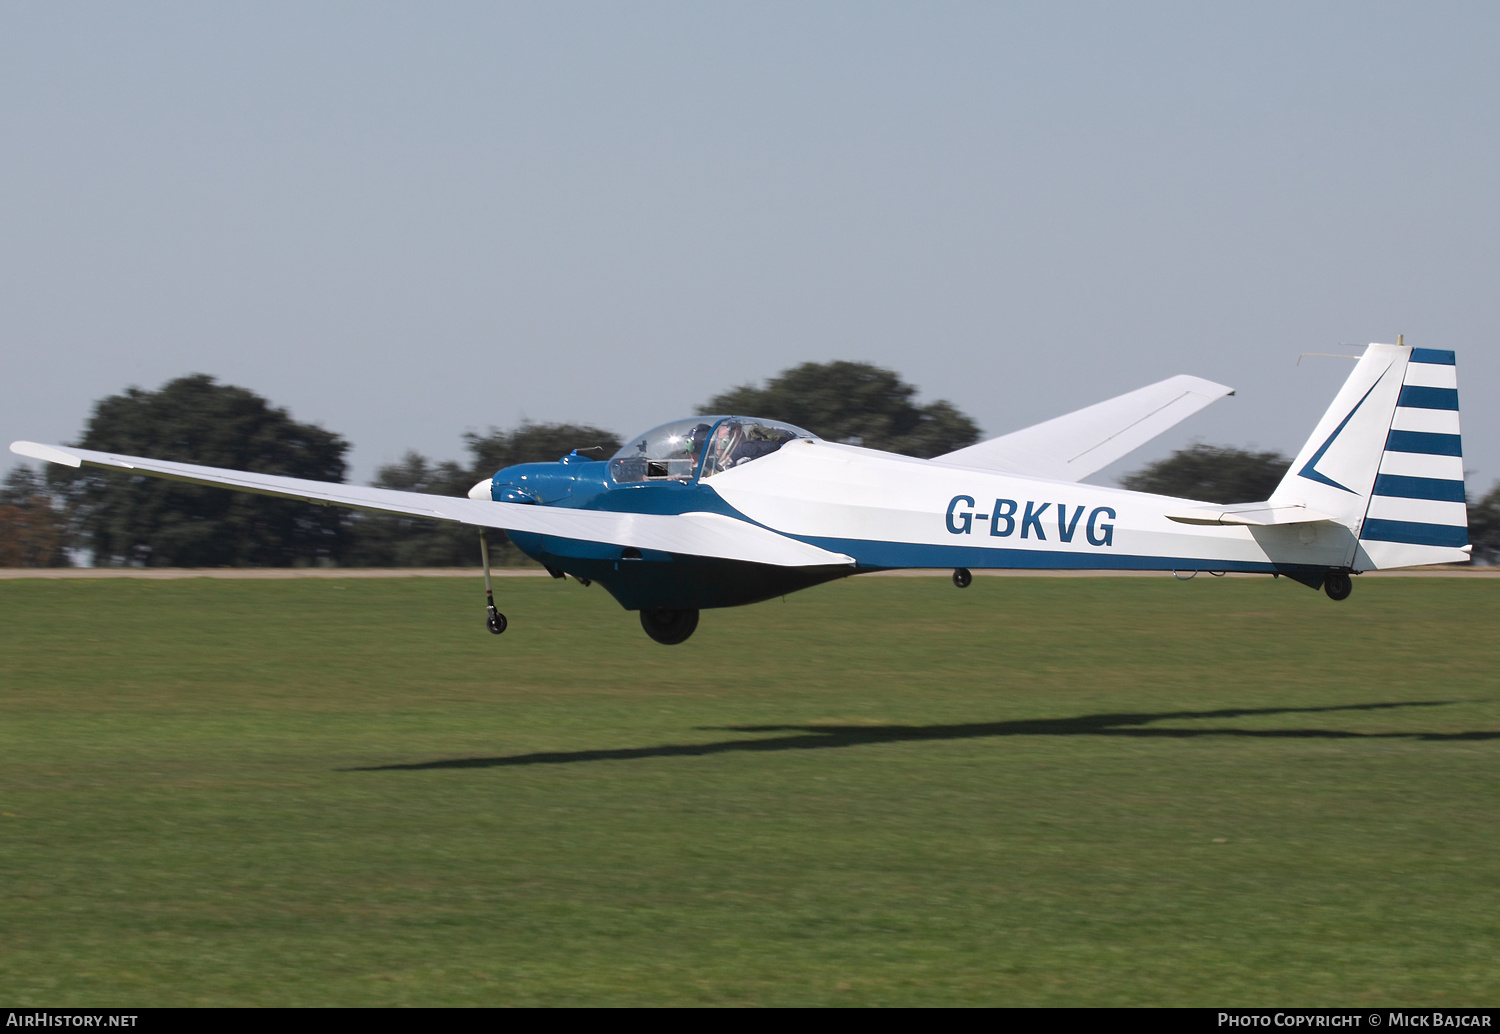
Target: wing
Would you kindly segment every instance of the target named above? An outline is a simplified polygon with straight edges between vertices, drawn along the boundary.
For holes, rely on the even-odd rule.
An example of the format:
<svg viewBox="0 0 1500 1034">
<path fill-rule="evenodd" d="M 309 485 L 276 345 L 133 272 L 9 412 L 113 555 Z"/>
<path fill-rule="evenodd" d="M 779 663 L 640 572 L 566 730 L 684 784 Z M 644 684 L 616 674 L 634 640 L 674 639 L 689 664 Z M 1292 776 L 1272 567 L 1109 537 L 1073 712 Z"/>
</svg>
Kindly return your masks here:
<svg viewBox="0 0 1500 1034">
<path fill-rule="evenodd" d="M 448 497 L 239 471 L 27 442 L 14 442 L 10 450 L 19 455 L 73 467 L 90 466 L 315 503 L 559 537 L 682 554 L 791 567 L 853 564 L 853 558 L 816 547 L 742 520 L 707 512 L 668 515 L 608 512 Z"/>
<path fill-rule="evenodd" d="M 1188 375 L 1179 375 L 1085 408 L 936 458 L 931 462 L 980 468 L 1065 481 L 1076 482 L 1114 462 L 1233 390 L 1223 385 Z"/>
</svg>

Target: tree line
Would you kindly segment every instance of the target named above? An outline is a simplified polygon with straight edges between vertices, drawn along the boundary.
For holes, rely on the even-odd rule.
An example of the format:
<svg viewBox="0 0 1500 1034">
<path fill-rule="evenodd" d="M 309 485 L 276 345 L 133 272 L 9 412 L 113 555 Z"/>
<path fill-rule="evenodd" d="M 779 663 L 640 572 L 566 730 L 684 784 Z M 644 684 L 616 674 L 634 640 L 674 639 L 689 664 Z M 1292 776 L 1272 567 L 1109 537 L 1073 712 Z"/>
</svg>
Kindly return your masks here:
<svg viewBox="0 0 1500 1034">
<path fill-rule="evenodd" d="M 77 552 L 90 555 L 99 566 L 204 567 L 325 566 L 473 566 L 477 561 L 476 533 L 465 526 L 395 515 L 356 512 L 92 468 L 49 467 L 44 474 L 18 464 L 0 487 L 0 567 L 68 566 Z M 172 380 L 155 392 L 133 387 L 96 403 L 77 447 L 324 481 L 344 481 L 348 441 L 332 431 L 296 420 L 252 391 L 197 374 Z M 760 386 L 742 385 L 706 400 L 698 412 L 756 415 L 797 424 L 821 437 L 928 459 L 974 443 L 981 436 L 977 424 L 946 400 L 918 405 L 917 390 L 893 372 L 866 363 L 840 362 L 794 366 Z M 377 470 L 374 486 L 457 497 L 504 466 L 554 460 L 576 448 L 608 457 L 622 445 L 617 434 L 587 424 L 523 424 L 517 428 L 464 434 L 465 459 L 436 461 L 413 451 Z M 1220 503 L 1266 499 L 1291 463 L 1279 453 L 1196 444 L 1122 478 L 1125 488 Z M 1500 563 L 1500 489 L 1499 485 L 1469 508 L 1476 559 Z M 492 558 L 500 565 L 528 562 L 502 535 L 493 535 Z"/>
</svg>

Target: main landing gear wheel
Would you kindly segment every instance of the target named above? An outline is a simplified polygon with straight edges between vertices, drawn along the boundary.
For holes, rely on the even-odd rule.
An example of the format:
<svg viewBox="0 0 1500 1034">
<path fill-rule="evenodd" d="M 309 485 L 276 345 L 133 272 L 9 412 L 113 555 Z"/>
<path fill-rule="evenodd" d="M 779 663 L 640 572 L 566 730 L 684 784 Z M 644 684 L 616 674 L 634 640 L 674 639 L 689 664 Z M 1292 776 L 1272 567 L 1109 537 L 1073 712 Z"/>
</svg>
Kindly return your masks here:
<svg viewBox="0 0 1500 1034">
<path fill-rule="evenodd" d="M 694 633 L 699 621 L 699 609 L 676 609 L 659 607 L 657 608 L 643 608 L 640 612 L 640 620 L 643 628 L 648 636 L 657 642 L 666 645 L 676 645 L 685 641 Z"/>
<path fill-rule="evenodd" d="M 1352 591 L 1352 582 L 1350 576 L 1343 572 L 1329 572 L 1324 578 L 1323 589 L 1330 599 L 1337 601 L 1341 601 L 1349 597 Z"/>
<path fill-rule="evenodd" d="M 961 589 L 969 586 L 972 581 L 972 574 L 970 570 L 966 568 L 955 568 L 952 575 L 952 580 L 955 586 Z"/>
<path fill-rule="evenodd" d="M 503 634 L 508 626 L 507 618 L 492 605 L 488 607 L 487 626 L 490 632 L 496 635 Z"/>
</svg>

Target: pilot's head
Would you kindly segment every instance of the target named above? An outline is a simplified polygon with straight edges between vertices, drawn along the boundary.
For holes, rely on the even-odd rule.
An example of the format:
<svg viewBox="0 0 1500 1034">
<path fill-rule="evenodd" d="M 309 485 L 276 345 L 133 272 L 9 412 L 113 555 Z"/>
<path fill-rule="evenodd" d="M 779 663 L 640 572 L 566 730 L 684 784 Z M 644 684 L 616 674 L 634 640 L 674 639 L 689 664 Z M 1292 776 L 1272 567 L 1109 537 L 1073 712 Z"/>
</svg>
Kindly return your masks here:
<svg viewBox="0 0 1500 1034">
<path fill-rule="evenodd" d="M 688 451 L 695 460 L 699 458 L 706 443 L 712 426 L 706 423 L 699 423 L 685 436 Z"/>
</svg>

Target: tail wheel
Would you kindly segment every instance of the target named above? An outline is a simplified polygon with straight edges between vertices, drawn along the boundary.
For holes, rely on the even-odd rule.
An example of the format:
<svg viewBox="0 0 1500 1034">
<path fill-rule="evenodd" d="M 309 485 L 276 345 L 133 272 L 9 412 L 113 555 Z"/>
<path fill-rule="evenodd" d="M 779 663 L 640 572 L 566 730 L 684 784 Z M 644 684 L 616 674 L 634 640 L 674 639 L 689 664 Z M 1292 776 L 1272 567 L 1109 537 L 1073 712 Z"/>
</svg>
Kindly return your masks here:
<svg viewBox="0 0 1500 1034">
<path fill-rule="evenodd" d="M 972 574 L 968 568 L 955 568 L 952 575 L 952 579 L 955 586 L 962 589 L 968 587 L 972 581 Z"/>
<path fill-rule="evenodd" d="M 1330 599 L 1337 601 L 1341 601 L 1349 597 L 1352 592 L 1352 580 L 1347 573 L 1334 571 L 1328 573 L 1324 578 L 1323 589 Z"/>
<path fill-rule="evenodd" d="M 699 610 L 694 608 L 683 609 L 661 608 L 643 608 L 640 612 L 640 620 L 643 628 L 648 636 L 657 642 L 666 645 L 676 645 L 685 641 L 694 633 L 699 621 Z"/>
</svg>

